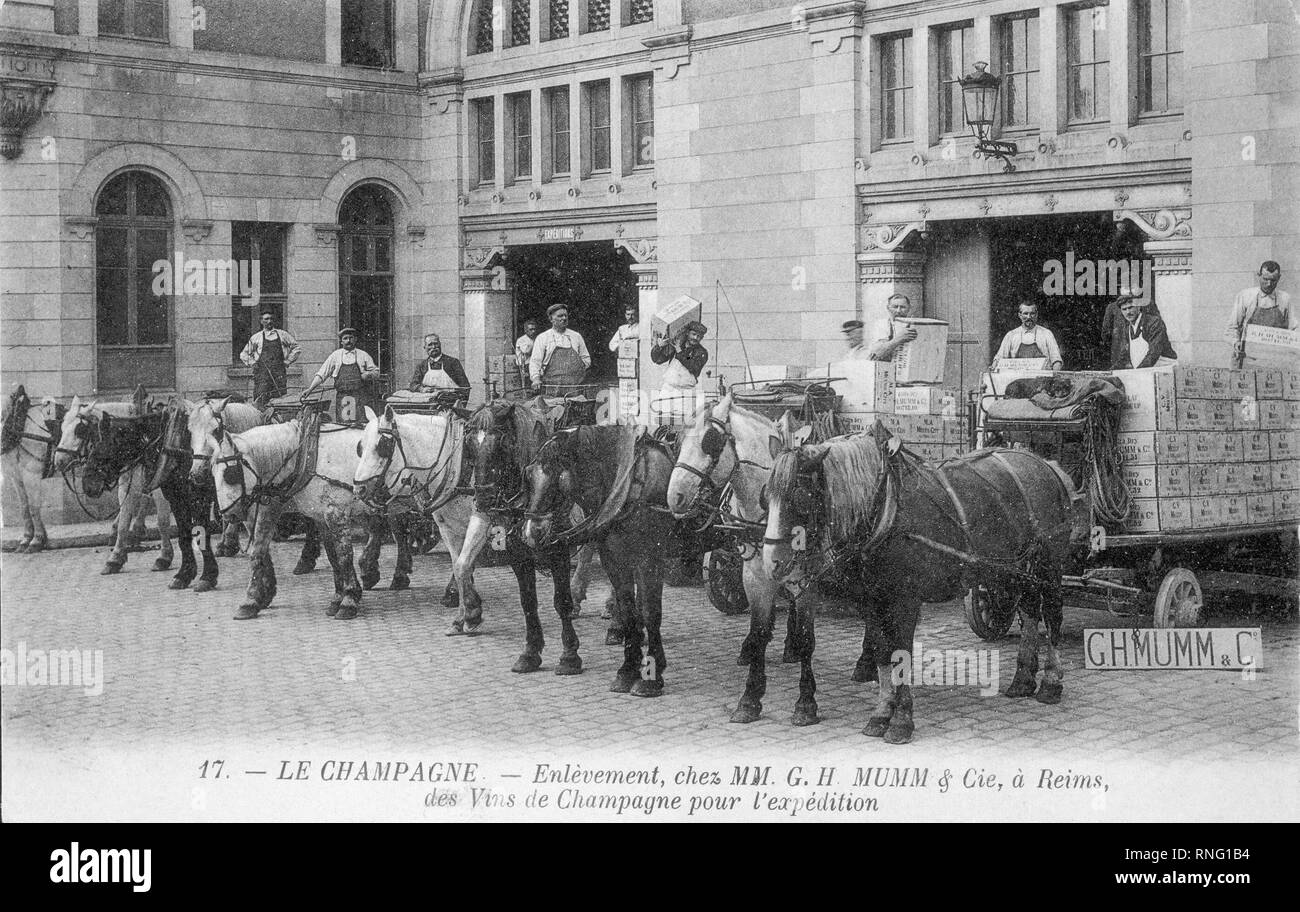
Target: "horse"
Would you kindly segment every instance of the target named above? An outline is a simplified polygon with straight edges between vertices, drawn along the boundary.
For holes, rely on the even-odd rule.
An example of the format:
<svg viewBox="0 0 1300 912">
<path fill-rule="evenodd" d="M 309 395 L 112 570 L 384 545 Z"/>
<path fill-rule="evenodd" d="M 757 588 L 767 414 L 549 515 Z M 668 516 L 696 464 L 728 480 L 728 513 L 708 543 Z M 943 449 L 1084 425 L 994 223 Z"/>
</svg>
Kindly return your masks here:
<svg viewBox="0 0 1300 912">
<path fill-rule="evenodd" d="M 14 491 L 22 512 L 25 533 L 15 549 L 21 553 L 36 553 L 46 548 L 48 537 L 42 516 L 43 496 L 43 480 L 52 474 L 52 456 L 59 439 L 59 427 L 66 409 L 52 398 L 46 397 L 38 404 L 32 403 L 23 385 L 19 385 L 9 399 L 3 418 L 3 430 L 0 434 L 0 465 L 4 478 Z"/>
<path fill-rule="evenodd" d="M 351 426 L 331 425 L 320 427 L 313 444 L 299 439 L 305 422 L 315 422 L 313 415 L 278 424 L 256 426 L 241 434 L 229 433 L 219 423 L 206 446 L 211 450 L 210 471 L 215 485 L 217 505 L 222 517 L 244 518 L 250 527 L 250 579 L 246 598 L 233 617 L 238 620 L 253 619 L 272 602 L 278 588 L 269 546 L 280 516 L 289 511 L 303 515 L 314 523 L 334 573 L 335 591 L 327 614 L 345 621 L 357 616 L 362 590 L 354 564 L 350 530 L 354 525 L 368 528 L 372 543 L 380 539 L 382 519 L 354 497 L 353 484 L 362 431 Z M 409 586 L 410 553 L 408 537 L 397 529 L 398 563 L 393 588 Z"/>
<path fill-rule="evenodd" d="M 83 493 L 93 498 L 116 485 L 119 504 L 115 545 L 100 575 L 117 574 L 124 568 L 131 543 L 130 527 L 133 519 L 147 503 L 144 498 L 152 496 L 156 507 L 162 551 L 151 568 L 155 573 L 170 569 L 174 556 L 170 533 L 170 508 L 161 490 L 157 488 L 156 459 L 149 459 L 161 449 L 163 413 L 156 409 L 142 410 L 142 396 L 138 394 L 134 402 L 81 403 L 80 397 L 74 397 L 62 421 L 60 440 L 55 452 L 55 468 L 64 474 L 78 464 L 84 464 Z"/>
<path fill-rule="evenodd" d="M 678 520 L 722 513 L 725 490 L 731 489 L 725 510 L 730 524 L 746 529 L 746 540 L 742 547 L 742 580 L 751 615 L 750 629 L 742 644 L 737 664 L 750 666 L 745 692 L 730 720 L 741 724 L 756 721 L 761 715 L 761 699 L 766 689 L 766 650 L 773 634 L 775 602 L 783 580 L 769 573 L 761 558 L 760 544 L 767 516 L 766 485 L 770 470 L 769 441 L 778 437 L 792 442 L 806 438 L 807 430 L 795 431 L 788 412 L 780 426 L 765 417 L 734 404 L 730 392 L 716 403 L 707 403 L 698 410 L 691 426 L 681 435 L 679 455 L 671 477 L 667 495 L 669 507 Z M 792 604 L 788 611 L 785 662 L 801 662 L 801 695 L 792 717 L 792 723 L 801 726 L 818 722 L 811 663 L 815 640 L 813 609 Z"/>
<path fill-rule="evenodd" d="M 482 624 L 482 600 L 473 583 L 473 561 L 465 562 L 463 546 L 473 508 L 471 499 L 458 487 L 464 465 L 464 419 L 447 409 L 433 414 L 398 414 L 388 405 L 381 416 L 366 407 L 367 422 L 357 449 L 359 457 L 353 479 L 354 494 L 370 507 L 406 522 L 421 514 L 432 515 L 452 561 L 452 583 L 456 585 L 458 611 L 446 635 L 477 634 Z"/>
<path fill-rule="evenodd" d="M 586 585 L 581 558 L 572 584 L 569 577 L 569 544 L 557 543 L 541 548 L 541 554 L 525 545 L 520 535 L 526 491 L 525 472 L 552 431 L 543 412 L 522 402 L 499 399 L 481 406 L 469 419 L 466 438 L 473 467 L 474 510 L 462 552 L 481 547 L 495 527 L 515 575 L 526 626 L 525 647 L 511 668 L 514 673 L 530 673 L 540 669 L 545 640 L 538 612 L 536 573 L 539 557 L 554 581 L 553 603 L 560 620 L 563 652 L 554 672 L 558 675 L 577 675 L 582 671 L 578 637 L 572 620 L 577 614 L 573 589 Z M 586 547 L 588 562 L 592 548 Z"/>
<path fill-rule="evenodd" d="M 633 426 L 575 426 L 560 430 L 540 448 L 525 477 L 531 493 L 521 538 L 524 544 L 537 550 L 561 543 L 595 541 L 616 596 L 615 615 L 623 633 L 624 659 L 609 690 L 646 697 L 662 696 L 667 663 L 661 639 L 663 560 L 674 533 L 674 522 L 665 505 L 674 456 L 666 446 L 639 433 Z M 559 530 L 555 517 L 567 517 L 576 502 L 586 517 L 573 528 Z"/>
<path fill-rule="evenodd" d="M 896 744 L 910 741 L 914 733 L 911 654 L 921 603 L 949 601 L 970 587 L 976 577 L 1016 589 L 1023 628 L 1016 673 L 1005 695 L 1013 697 L 1035 696 L 1042 703 L 1060 702 L 1063 676 L 1059 653 L 1062 617 L 1061 576 L 1069 554 L 1077 492 L 1061 468 L 1025 450 L 984 449 L 932 467 L 907 451 L 879 423 L 872 431 L 790 449 L 775 439 L 769 448 L 774 461 L 769 481 L 769 509 L 762 559 L 769 574 L 780 575 L 795 566 L 807 579 L 831 569 L 854 573 L 863 587 L 869 644 L 878 667 L 879 696 L 863 733 Z M 1040 619 L 1045 623 L 1047 665 L 1040 688 L 1036 686 Z"/>
</svg>

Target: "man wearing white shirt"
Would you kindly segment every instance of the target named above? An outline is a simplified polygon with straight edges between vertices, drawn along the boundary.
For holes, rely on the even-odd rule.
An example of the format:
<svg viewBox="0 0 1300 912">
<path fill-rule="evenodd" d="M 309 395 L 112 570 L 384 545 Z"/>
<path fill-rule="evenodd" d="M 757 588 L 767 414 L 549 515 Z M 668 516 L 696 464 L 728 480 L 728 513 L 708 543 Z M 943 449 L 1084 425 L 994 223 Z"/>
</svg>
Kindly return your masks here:
<svg viewBox="0 0 1300 912">
<path fill-rule="evenodd" d="M 624 309 L 625 323 L 618 328 L 609 343 L 609 350 L 616 354 L 620 351 L 621 343 L 625 341 L 639 341 L 640 334 L 637 309 L 635 305 L 629 305 Z"/>
<path fill-rule="evenodd" d="M 872 340 L 867 347 L 867 356 L 869 360 L 880 361 L 892 361 L 898 350 L 905 344 L 916 339 L 918 334 L 915 328 L 910 326 L 899 331 L 894 321 L 910 315 L 910 300 L 902 293 L 896 293 L 887 300 L 888 318 L 878 321 L 873 325 Z"/>
<path fill-rule="evenodd" d="M 380 372 L 370 355 L 356 347 L 356 330 L 351 327 L 344 327 L 339 333 L 341 346 L 329 355 L 300 397 L 304 400 L 327 379 L 333 380 L 336 393 L 351 395 L 357 398 L 359 414 L 364 406 L 363 384 L 378 377 Z"/>
<path fill-rule="evenodd" d="M 515 362 L 520 374 L 522 385 L 529 386 L 528 366 L 536 338 L 539 332 L 540 326 L 536 319 L 530 318 L 523 323 L 524 334 L 517 339 L 515 345 Z"/>
<path fill-rule="evenodd" d="M 1300 328 L 1300 322 L 1292 308 L 1288 293 L 1279 289 L 1282 268 L 1276 261 L 1264 261 L 1258 273 L 1258 285 L 1247 288 L 1238 293 L 1234 300 L 1232 315 L 1227 334 L 1234 340 L 1233 366 L 1239 368 L 1244 365 L 1246 358 L 1245 346 L 1246 327 L 1252 325 L 1293 330 Z"/>
<path fill-rule="evenodd" d="M 1043 357 L 1047 359 L 1047 368 L 1054 371 L 1063 369 L 1063 362 L 1058 343 L 1051 331 L 1038 324 L 1038 309 L 1035 303 L 1028 301 L 1020 304 L 1018 310 L 1021 326 L 1007 332 L 996 355 L 998 359 L 1015 358 L 1036 358 Z"/>
<path fill-rule="evenodd" d="M 529 370 L 533 392 L 539 394 L 545 391 L 549 395 L 563 395 L 574 392 L 580 387 L 592 360 L 582 336 L 575 331 L 568 329 L 568 308 L 562 304 L 553 304 L 546 310 L 553 327 L 543 332 L 535 339 L 529 363 Z"/>
<path fill-rule="evenodd" d="M 273 312 L 265 311 L 260 316 L 261 330 L 252 335 L 240 355 L 241 361 L 253 369 L 254 390 L 253 395 L 254 402 L 263 407 L 269 399 L 287 394 L 287 366 L 293 364 L 301 354 L 301 348 L 294 338 L 284 330 L 275 328 Z"/>
</svg>

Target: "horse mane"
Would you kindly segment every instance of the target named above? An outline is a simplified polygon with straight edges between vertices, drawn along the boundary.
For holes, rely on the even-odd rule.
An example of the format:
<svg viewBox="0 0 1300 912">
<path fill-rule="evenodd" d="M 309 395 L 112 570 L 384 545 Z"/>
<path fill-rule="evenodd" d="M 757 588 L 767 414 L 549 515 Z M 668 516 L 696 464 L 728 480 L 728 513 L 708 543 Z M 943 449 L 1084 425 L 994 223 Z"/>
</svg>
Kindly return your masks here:
<svg viewBox="0 0 1300 912">
<path fill-rule="evenodd" d="M 850 437 L 833 438 L 823 445 L 829 448 L 821 463 L 823 485 L 826 495 L 829 527 L 832 537 L 837 540 L 845 538 L 870 517 L 880 472 L 883 468 L 878 444 L 871 435 L 857 435 Z M 774 462 L 769 482 L 770 497 L 774 500 L 789 498 L 794 491 L 798 480 L 800 449 L 791 449 L 778 454 Z"/>
<path fill-rule="evenodd" d="M 231 432 L 241 433 L 262 424 L 262 412 L 255 406 L 247 403 L 231 401 L 227 404 L 221 413 L 222 421 Z"/>
<path fill-rule="evenodd" d="M 870 434 L 832 439 L 826 443 L 830 448 L 822 464 L 823 479 L 828 501 L 828 511 L 832 536 L 837 540 L 846 537 L 869 518 L 874 503 L 877 484 L 883 466 L 879 445 Z"/>
<path fill-rule="evenodd" d="M 296 421 L 282 424 L 258 425 L 242 433 L 234 433 L 227 435 L 232 443 L 251 463 L 260 476 L 266 471 L 291 464 L 290 454 L 297 450 L 299 443 L 299 426 Z M 274 479 L 262 476 L 262 483 L 268 483 Z"/>
</svg>

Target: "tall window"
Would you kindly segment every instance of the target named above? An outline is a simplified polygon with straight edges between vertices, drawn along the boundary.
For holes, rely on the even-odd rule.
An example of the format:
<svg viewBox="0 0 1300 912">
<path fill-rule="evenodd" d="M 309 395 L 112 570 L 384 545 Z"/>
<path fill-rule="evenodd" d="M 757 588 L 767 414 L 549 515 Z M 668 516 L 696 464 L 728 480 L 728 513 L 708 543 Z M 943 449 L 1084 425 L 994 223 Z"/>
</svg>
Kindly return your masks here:
<svg viewBox="0 0 1300 912">
<path fill-rule="evenodd" d="M 383 374 L 391 375 L 393 364 L 391 324 L 394 294 L 394 222 L 392 205 L 385 190 L 375 185 L 364 185 L 349 193 L 340 207 L 339 220 L 342 229 L 339 241 L 340 322 L 358 330 L 357 346 L 372 356 Z"/>
<path fill-rule="evenodd" d="M 510 0 L 510 13 L 509 46 L 529 45 L 531 38 L 530 0 Z"/>
<path fill-rule="evenodd" d="M 170 296 L 188 292 L 175 286 L 176 266 L 171 260 L 172 213 L 167 190 L 158 179 L 144 172 L 127 172 L 112 179 L 102 190 L 95 211 L 98 221 L 95 231 L 97 386 L 101 389 L 125 389 L 143 383 L 151 387 L 173 388 L 175 379 L 170 318 Z"/>
<path fill-rule="evenodd" d="M 625 134 L 629 142 L 624 154 L 628 170 L 653 165 L 654 159 L 653 74 L 646 74 L 628 78 L 625 83 L 625 91 L 628 129 Z"/>
<path fill-rule="evenodd" d="M 904 140 L 910 137 L 912 113 L 911 90 L 911 34 L 883 36 L 879 40 L 881 100 L 881 138 L 885 141 Z"/>
<path fill-rule="evenodd" d="M 471 139 L 474 151 L 474 180 L 476 185 L 492 185 L 495 180 L 495 145 L 494 98 L 484 98 L 471 101 L 471 120 L 472 134 Z"/>
<path fill-rule="evenodd" d="M 493 23 L 493 12 L 494 0 L 479 0 L 473 15 L 473 26 L 469 49 L 471 54 L 486 53 L 492 51 L 494 46 Z"/>
<path fill-rule="evenodd" d="M 141 38 L 163 41 L 168 40 L 167 15 L 167 0 L 98 0 L 98 27 L 101 35 Z"/>
<path fill-rule="evenodd" d="M 1104 5 L 1067 9 L 1063 13 L 1066 19 L 1067 117 L 1070 124 L 1101 123 L 1109 118 L 1109 76 L 1108 69 L 1109 47 L 1109 8 Z"/>
<path fill-rule="evenodd" d="M 344 65 L 350 65 L 379 68 L 391 68 L 395 66 L 393 0 L 341 0 L 341 60 Z"/>
<path fill-rule="evenodd" d="M 610 88 L 608 80 L 583 84 L 584 148 L 585 169 L 588 174 L 610 170 Z"/>
<path fill-rule="evenodd" d="M 1037 101 L 1039 61 L 1039 25 L 1038 12 L 1027 15 L 1001 19 L 997 24 L 997 42 L 1000 72 L 1002 79 L 1002 113 L 1004 129 L 1032 127 L 1037 122 Z"/>
<path fill-rule="evenodd" d="M 511 134 L 509 147 L 511 152 L 510 172 L 513 179 L 529 178 L 532 174 L 531 143 L 532 134 L 531 121 L 531 93 L 521 93 L 506 96 L 506 102 Z"/>
<path fill-rule="evenodd" d="M 287 301 L 285 256 L 288 225 L 276 223 L 236 222 L 232 224 L 231 256 L 235 273 L 231 278 L 232 362 L 239 363 L 239 356 L 251 335 L 260 329 L 259 319 L 262 312 L 271 311 L 275 316 L 276 328 L 288 328 L 284 322 Z"/>
<path fill-rule="evenodd" d="M 586 0 L 586 23 L 585 32 L 607 31 L 610 27 L 611 13 L 611 0 Z"/>
<path fill-rule="evenodd" d="M 938 125 L 940 134 L 950 134 L 963 132 L 965 127 L 959 79 L 971 70 L 974 36 L 973 24 L 946 27 L 937 32 L 938 46 Z"/>
<path fill-rule="evenodd" d="M 1183 0 L 1140 0 L 1137 6 L 1138 19 L 1140 113 L 1166 113 L 1180 111 L 1183 105 L 1183 54 L 1186 6 Z"/>
<path fill-rule="evenodd" d="M 570 0 L 547 0 L 547 28 L 543 31 L 544 40 L 560 39 L 569 37 L 570 31 L 569 20 Z"/>
<path fill-rule="evenodd" d="M 549 169 L 551 176 L 567 176 L 570 172 L 570 94 L 567 86 L 545 90 L 543 96 L 544 111 L 547 118 L 547 147 L 549 154 Z"/>
</svg>

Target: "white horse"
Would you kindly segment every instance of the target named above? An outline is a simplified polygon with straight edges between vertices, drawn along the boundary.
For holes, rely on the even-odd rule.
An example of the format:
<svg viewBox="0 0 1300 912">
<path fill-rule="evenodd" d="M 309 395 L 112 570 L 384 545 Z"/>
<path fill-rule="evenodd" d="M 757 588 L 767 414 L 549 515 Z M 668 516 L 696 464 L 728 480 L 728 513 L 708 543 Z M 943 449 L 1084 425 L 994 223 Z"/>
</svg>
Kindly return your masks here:
<svg viewBox="0 0 1300 912">
<path fill-rule="evenodd" d="M 50 432 L 49 425 L 60 422 L 62 409 L 53 398 L 46 397 L 38 404 L 32 404 L 23 386 L 19 386 L 11 398 L 4 420 L 5 434 L 4 451 L 0 458 L 0 470 L 5 481 L 14 492 L 21 509 L 24 525 L 24 535 L 15 550 L 22 553 L 35 553 L 43 550 L 49 540 L 42 514 L 44 494 L 44 470 L 50 451 L 58 442 L 58 434 Z"/>
<path fill-rule="evenodd" d="M 775 438 L 789 443 L 806 439 L 807 429 L 795 431 L 788 417 L 779 424 L 734 404 L 730 393 L 717 403 L 700 409 L 692 426 L 683 434 L 678 461 L 670 479 L 667 504 L 677 519 L 685 519 L 715 506 L 720 495 L 729 484 L 731 489 L 730 511 L 740 523 L 749 527 L 751 533 L 743 565 L 743 585 L 751 613 L 751 626 L 741 648 L 738 664 L 750 666 L 745 695 L 730 719 L 734 722 L 752 722 L 761 716 L 761 697 L 766 687 L 765 652 L 773 634 L 775 602 L 783 580 L 772 576 L 763 564 L 761 546 L 767 511 L 763 492 L 771 470 L 770 441 Z M 786 661 L 812 658 L 812 612 L 791 607 L 787 632 Z M 817 722 L 815 707 L 808 713 L 797 707 L 793 722 L 799 726 Z"/>
<path fill-rule="evenodd" d="M 246 600 L 234 615 L 235 619 L 252 619 L 273 600 L 276 590 L 276 578 L 269 548 L 279 517 L 286 512 L 299 513 L 314 522 L 335 576 L 335 593 L 327 613 L 339 619 L 355 618 L 363 590 L 354 565 L 351 532 L 358 527 L 373 531 L 374 513 L 353 495 L 353 483 L 362 431 L 348 426 L 322 425 L 318 439 L 315 469 L 310 478 L 294 481 L 301 422 L 297 418 L 285 423 L 254 427 L 242 434 L 228 434 L 220 426 L 212 436 L 215 452 L 211 464 L 218 509 L 224 517 L 244 518 L 250 529 L 249 555 L 251 571 Z"/>
<path fill-rule="evenodd" d="M 151 495 L 156 508 L 162 551 L 151 568 L 156 572 L 170 569 L 174 556 L 171 534 L 170 508 L 161 490 L 157 488 L 156 464 L 139 464 L 126 466 L 115 478 L 119 504 L 115 545 L 101 573 L 107 575 L 120 572 L 125 564 L 132 542 L 131 524 L 146 508 Z M 62 421 L 61 434 L 55 457 L 55 468 L 63 472 L 86 460 L 94 443 L 107 442 L 106 435 L 113 433 L 113 419 L 142 419 L 137 404 L 129 402 L 83 403 L 75 395 Z M 83 485 L 94 487 L 111 482 L 111 478 L 97 479 L 83 478 Z M 99 492 L 87 490 L 88 496 L 98 496 Z"/>
<path fill-rule="evenodd" d="M 474 561 L 482 546 L 467 548 L 467 535 L 475 515 L 473 498 L 457 489 L 464 462 L 465 420 L 447 411 L 434 414 L 397 414 L 387 405 L 382 416 L 366 407 L 367 422 L 361 438 L 361 455 L 354 474 L 354 491 L 358 497 L 392 513 L 418 511 L 432 515 L 451 557 L 453 578 L 459 594 L 457 615 L 448 629 L 448 635 L 475 634 L 482 623 L 482 599 L 475 589 L 473 577 Z"/>
</svg>

